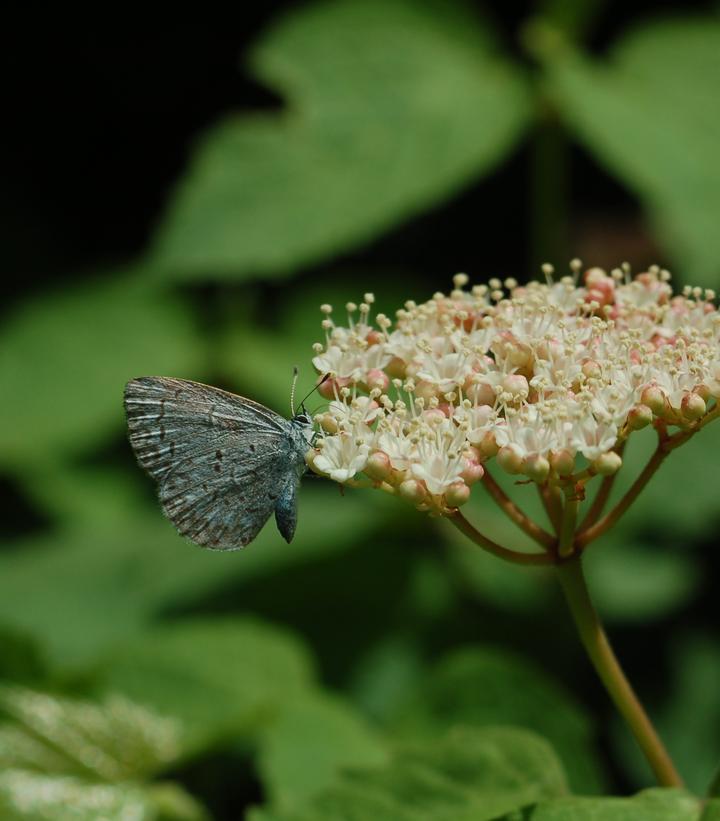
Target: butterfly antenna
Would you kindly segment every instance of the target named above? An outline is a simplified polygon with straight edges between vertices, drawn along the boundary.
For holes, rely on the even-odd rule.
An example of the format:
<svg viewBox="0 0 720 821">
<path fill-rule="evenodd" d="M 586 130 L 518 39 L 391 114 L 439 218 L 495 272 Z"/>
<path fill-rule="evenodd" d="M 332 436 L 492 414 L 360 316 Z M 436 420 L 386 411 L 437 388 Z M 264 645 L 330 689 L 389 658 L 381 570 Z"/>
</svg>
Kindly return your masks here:
<svg viewBox="0 0 720 821">
<path fill-rule="evenodd" d="M 331 377 L 331 373 L 329 372 L 324 374 L 321 380 L 308 392 L 300 403 L 300 407 L 304 409 L 304 403 L 309 397 L 315 391 L 325 382 Z M 295 379 L 293 382 L 293 389 L 290 397 L 294 397 Z M 295 376 L 297 379 L 297 369 L 295 369 Z M 294 407 L 293 409 L 293 417 L 295 414 Z"/>
<path fill-rule="evenodd" d="M 298 378 L 298 370 L 297 366 L 293 366 L 293 377 L 290 396 L 291 412 L 292 416 L 295 416 L 295 406 L 294 402 L 296 386 Z"/>
</svg>

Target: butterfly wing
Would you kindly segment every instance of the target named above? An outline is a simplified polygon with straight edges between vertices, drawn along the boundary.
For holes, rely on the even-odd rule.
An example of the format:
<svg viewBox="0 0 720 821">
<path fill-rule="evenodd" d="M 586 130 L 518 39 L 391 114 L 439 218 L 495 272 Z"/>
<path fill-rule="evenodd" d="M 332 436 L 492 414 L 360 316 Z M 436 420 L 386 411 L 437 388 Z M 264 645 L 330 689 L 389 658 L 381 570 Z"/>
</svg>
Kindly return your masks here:
<svg viewBox="0 0 720 821">
<path fill-rule="evenodd" d="M 130 381 L 124 393 L 130 440 L 139 462 L 159 483 L 159 496 L 164 512 L 181 533 L 201 545 L 216 549 L 242 548 L 254 539 L 275 508 L 285 486 L 293 440 L 288 435 L 290 422 L 262 405 L 216 388 L 184 380 L 161 377 L 146 377 Z"/>
</svg>

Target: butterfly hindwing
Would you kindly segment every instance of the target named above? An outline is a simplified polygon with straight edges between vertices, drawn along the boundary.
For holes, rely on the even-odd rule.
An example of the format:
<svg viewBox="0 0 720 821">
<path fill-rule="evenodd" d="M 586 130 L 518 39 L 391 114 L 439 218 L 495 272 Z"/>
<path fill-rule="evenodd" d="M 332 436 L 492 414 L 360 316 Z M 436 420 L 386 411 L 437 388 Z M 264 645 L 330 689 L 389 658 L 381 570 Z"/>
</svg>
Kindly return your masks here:
<svg viewBox="0 0 720 821">
<path fill-rule="evenodd" d="M 278 525 L 283 536 L 292 538 L 297 477 L 304 467 L 302 452 L 292 423 L 262 405 L 209 386 L 183 380 L 160 377 L 146 377 L 129 382 L 125 394 L 130 440 L 140 463 L 159 483 L 159 495 L 164 512 L 181 533 L 201 545 L 216 549 L 240 548 L 252 541 L 279 504 Z M 292 489 L 287 485 L 292 476 Z"/>
</svg>

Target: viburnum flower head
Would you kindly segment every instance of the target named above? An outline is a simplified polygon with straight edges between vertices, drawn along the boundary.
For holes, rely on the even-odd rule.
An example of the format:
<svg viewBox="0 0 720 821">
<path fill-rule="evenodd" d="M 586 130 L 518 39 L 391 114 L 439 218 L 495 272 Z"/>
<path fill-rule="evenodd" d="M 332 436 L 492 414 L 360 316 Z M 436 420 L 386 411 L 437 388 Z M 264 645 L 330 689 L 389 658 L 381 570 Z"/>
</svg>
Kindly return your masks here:
<svg viewBox="0 0 720 821">
<path fill-rule="evenodd" d="M 392 319 L 381 313 L 372 318 L 373 294 L 366 294 L 361 304 L 348 303 L 345 324 L 336 324 L 331 306 L 322 305 L 325 342 L 315 344 L 313 364 L 319 374 L 330 374 L 319 390 L 331 403 L 316 419 L 322 431 L 307 459 L 315 471 L 343 484 L 357 482 L 360 473 L 375 486 L 403 497 L 421 509 L 448 515 L 464 502 L 492 459 L 502 470 L 542 485 L 565 485 L 578 476 L 610 475 L 621 466 L 621 444 L 634 431 L 651 424 L 690 429 L 712 411 L 707 402 L 720 396 L 720 320 L 712 291 L 688 288 L 674 296 L 667 271 L 654 267 L 632 278 L 627 265 L 610 273 L 595 267 L 582 273 L 579 261 L 572 261 L 570 275 L 556 278 L 551 266 L 543 266 L 545 281 L 521 285 L 511 279 L 470 286 L 467 275 L 457 274 L 450 294 L 437 293 L 422 305 L 408 300 Z"/>
</svg>

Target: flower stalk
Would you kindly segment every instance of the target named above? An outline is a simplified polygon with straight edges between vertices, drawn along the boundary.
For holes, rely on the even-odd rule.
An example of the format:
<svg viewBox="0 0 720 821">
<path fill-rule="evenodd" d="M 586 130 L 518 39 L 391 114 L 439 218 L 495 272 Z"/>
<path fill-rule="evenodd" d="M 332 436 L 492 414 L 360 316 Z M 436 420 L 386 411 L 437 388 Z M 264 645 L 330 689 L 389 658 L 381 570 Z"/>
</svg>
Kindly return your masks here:
<svg viewBox="0 0 720 821">
<path fill-rule="evenodd" d="M 583 571 L 581 554 L 577 553 L 568 560 L 557 565 L 557 572 L 560 583 L 583 645 L 598 675 L 616 707 L 628 725 L 661 786 L 682 787 L 683 782 L 668 753 L 624 673 L 614 653 L 591 600 Z"/>
</svg>

